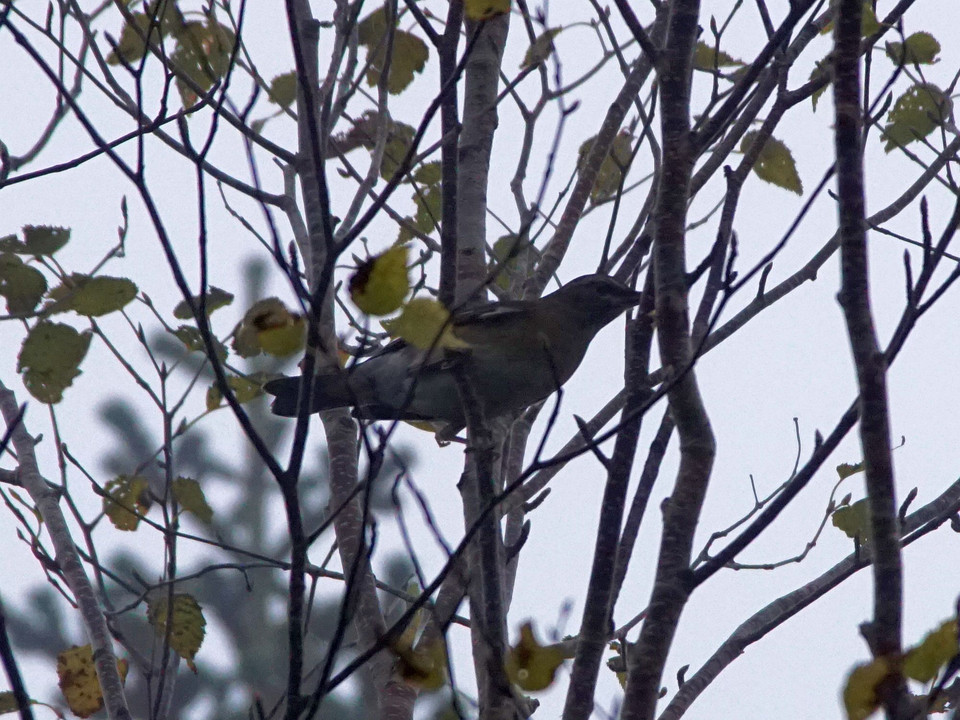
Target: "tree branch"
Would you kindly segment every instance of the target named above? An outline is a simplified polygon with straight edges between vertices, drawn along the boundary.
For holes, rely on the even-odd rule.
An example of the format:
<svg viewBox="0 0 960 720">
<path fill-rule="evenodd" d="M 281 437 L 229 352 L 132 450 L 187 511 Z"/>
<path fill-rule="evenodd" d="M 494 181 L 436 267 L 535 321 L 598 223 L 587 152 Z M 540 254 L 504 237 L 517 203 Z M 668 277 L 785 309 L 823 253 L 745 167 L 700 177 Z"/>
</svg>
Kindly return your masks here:
<svg viewBox="0 0 960 720">
<path fill-rule="evenodd" d="M 899 658 L 901 651 L 903 590 L 896 494 L 893 475 L 886 382 L 886 360 L 879 347 L 870 305 L 863 169 L 859 58 L 862 6 L 860 0 L 843 0 L 839 3 L 835 34 L 834 68 L 835 132 L 841 265 L 841 288 L 838 297 L 845 318 L 858 380 L 860 432 L 871 521 L 871 542 L 874 584 L 874 620 L 862 630 L 875 657 Z M 903 717 L 906 689 L 898 664 L 893 662 L 889 676 L 876 690 L 889 718 Z"/>
</svg>

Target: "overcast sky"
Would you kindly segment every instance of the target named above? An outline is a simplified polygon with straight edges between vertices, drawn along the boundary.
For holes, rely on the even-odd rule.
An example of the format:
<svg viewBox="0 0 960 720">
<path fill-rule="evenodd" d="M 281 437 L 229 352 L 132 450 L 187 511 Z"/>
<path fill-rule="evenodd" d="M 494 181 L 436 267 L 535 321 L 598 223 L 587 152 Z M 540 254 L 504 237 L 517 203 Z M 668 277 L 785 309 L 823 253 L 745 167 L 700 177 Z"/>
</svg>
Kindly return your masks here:
<svg viewBox="0 0 960 720">
<path fill-rule="evenodd" d="M 814 431 L 829 433 L 854 397 L 855 380 L 837 294 L 839 260 L 834 257 L 819 275 L 702 359 L 696 370 L 718 442 L 718 454 L 696 549 L 715 531 L 734 523 L 752 507 L 751 475 L 761 497 L 788 478 L 797 454 L 794 419 L 799 423 L 803 462 L 812 450 Z M 870 571 L 863 571 L 747 650 L 709 688 L 686 715 L 690 719 L 836 718 L 840 686 L 853 664 L 869 656 L 856 627 L 871 616 Z M 0 236 L 28 223 L 72 227 L 72 242 L 56 257 L 66 269 L 89 270 L 115 241 L 122 195 L 129 197 L 131 221 L 126 257 L 109 265 L 108 274 L 132 277 L 166 317 L 179 299 L 157 242 L 133 189 L 107 161 L 99 158 L 73 170 L 0 190 Z M 900 499 L 916 486 L 916 506 L 928 502 L 956 479 L 960 468 L 958 295 L 955 290 L 925 317 L 889 374 L 893 437 L 906 441 L 894 454 Z M 534 618 L 542 636 L 549 634 L 567 601 L 574 607 L 563 633 L 577 632 L 591 559 L 604 476 L 593 457 L 571 463 L 552 483 L 551 497 L 531 515 L 532 533 L 523 551 L 510 621 L 511 639 L 523 619 Z M 696 592 L 685 610 L 664 680 L 670 698 L 676 689 L 675 672 L 688 663 L 690 676 L 737 626 L 766 604 L 813 579 L 852 551 L 852 541 L 828 526 L 806 561 L 771 571 L 723 571 Z M 109 429 L 95 419 L 98 406 L 116 396 L 129 399 L 158 419 L 100 342 L 95 342 L 59 413 L 64 440 L 95 470 L 100 450 L 114 445 Z M 960 586 L 953 570 L 960 559 L 960 538 L 944 527 L 906 550 L 905 640 L 909 645 L 950 615 Z M 0 113 L 0 139 L 17 155 L 33 142 L 53 103 L 44 81 L 7 34 L 0 31 L 0 96 L 8 99 Z M 861 460 L 856 438 L 851 436 L 793 505 L 739 560 L 752 563 L 773 562 L 800 553 L 817 528 L 836 480 L 835 465 Z M 622 383 L 622 320 L 603 331 L 565 391 L 561 414 L 547 448 L 558 449 L 576 430 L 573 413 L 590 418 Z M 745 186 L 736 222 L 743 269 L 779 240 L 806 199 L 753 179 Z M 446 539 L 456 541 L 463 529 L 457 483 L 462 463 L 461 447 L 438 448 L 429 435 L 403 428 L 398 439 L 417 448 L 416 481 L 427 493 Z M 183 257 L 195 258 L 196 221 L 193 170 L 164 148 L 150 149 L 148 178 Z M 788 116 L 775 135 L 791 148 L 808 194 L 832 162 L 831 105 L 828 93 L 814 115 L 806 109 Z M 659 504 L 669 491 L 676 459 L 674 446 L 654 493 L 614 622 L 621 625 L 645 606 L 659 542 Z M 551 202 L 568 178 L 581 142 L 596 133 L 607 104 L 621 85 L 613 63 L 577 96 L 583 103 L 567 124 L 549 197 Z M 903 305 L 903 244 L 873 233 L 870 240 L 874 303 L 882 343 L 886 341 Z M 213 284 L 235 290 L 243 262 L 260 248 L 226 212 L 212 187 L 209 194 Z M 945 44 L 940 63 L 927 69 L 929 80 L 946 87 L 960 63 L 960 51 L 951 33 L 960 19 L 955 2 L 925 0 L 910 13 L 906 32 L 928 29 Z M 768 287 L 797 270 L 836 230 L 835 208 L 824 194 L 774 265 Z M 27 547 L 16 538 L 16 522 L 8 512 L 0 515 L 4 601 L 22 609 L 27 589 L 43 579 Z M 251 2 L 247 41 L 261 50 L 260 71 L 267 78 L 291 68 L 284 21 L 275 7 Z M 517 112 L 506 102 L 501 112 L 491 184 L 490 207 L 516 227 L 516 212 L 508 186 L 520 128 Z M 886 205 L 917 175 L 909 160 L 879 152 L 875 141 L 867 158 L 869 212 Z M 559 278 L 566 281 L 595 268 L 609 214 L 597 211 L 582 222 Z M 575 77 L 597 46 L 590 28 L 570 27 L 556 38 L 566 80 Z M 91 147 L 76 122 L 69 118 L 33 169 L 61 162 Z M 0 323 L 0 378 L 28 400 L 14 370 L 23 329 L 12 321 Z M 438 83 L 430 68 L 394 106 L 394 116 L 414 125 Z M 758 45 L 756 12 L 744 8 L 724 50 L 747 59 Z M 47 410 L 32 402 L 27 419 L 29 431 L 47 436 L 40 448 L 44 473 L 57 477 Z M 203 423 L 218 451 L 237 454 L 241 437 L 226 412 Z M 82 100 L 111 138 L 130 129 L 129 124 L 90 90 Z M 213 152 L 218 162 L 247 178 L 246 163 L 235 137 L 225 133 Z M 54 669 L 29 662 L 29 690 L 44 701 L 55 684 Z M 714 240 L 716 217 L 689 235 L 691 265 L 699 261 Z M 423 527 L 414 533 L 419 555 L 428 572 L 435 572 L 444 559 Z M 558 717 L 567 680 L 562 673 L 555 689 L 543 694 L 537 717 Z M 397 232 L 384 217 L 365 233 L 374 251 L 390 245 Z M 829 37 L 820 39 L 791 77 L 791 88 L 805 80 L 815 58 L 828 53 Z M 723 196 L 722 176 L 692 205 L 691 220 L 700 217 Z M 472 666 L 463 660 L 469 640 L 466 630 L 453 628 L 450 639 L 459 650 L 459 681 L 467 685 Z M 931 222 L 935 235 L 947 218 L 948 197 L 931 189 Z M 515 23 L 504 66 L 510 75 L 527 48 Z M 214 316 L 217 332 L 227 333 L 244 310 L 239 302 Z M 607 708 L 620 691 L 614 676 L 603 670 L 598 701 Z M 538 182 L 552 136 L 544 134 L 527 176 Z M 919 235 L 919 212 L 914 204 L 894 225 L 905 234 Z M 663 410 L 658 405 L 644 422 L 640 448 L 647 448 Z M 102 327 L 128 344 L 131 334 L 119 316 L 104 319 Z M 276 120 L 268 127 L 272 138 L 293 147 L 293 128 Z M 616 236 L 622 238 L 644 196 L 631 196 Z M 275 166 L 262 162 L 263 183 L 279 193 L 281 180 Z M 837 493 L 863 497 L 862 476 L 854 476 Z M 553 3 L 550 24 L 569 24 L 567 4 Z M 256 227 L 263 227 L 257 207 L 231 197 Z M 753 297 L 754 285 L 733 300 L 725 319 Z M 212 636 L 198 655 L 198 663 L 216 662 Z M 396 539 L 391 523 L 383 522 L 380 541 L 386 547 Z M 277 272 L 270 289 L 290 299 Z M 493 242 L 502 232 L 491 217 L 487 237 Z M 728 8 L 725 2 L 705 4 L 704 13 Z M 350 198 L 334 195 L 334 214 Z M 771 2 L 777 20 L 785 3 Z M 285 242 L 292 235 L 278 217 Z M 893 3 L 881 0 L 880 15 Z M 203 408 L 199 392 L 192 409 Z M 88 510 L 100 502 L 90 495 Z"/>
</svg>

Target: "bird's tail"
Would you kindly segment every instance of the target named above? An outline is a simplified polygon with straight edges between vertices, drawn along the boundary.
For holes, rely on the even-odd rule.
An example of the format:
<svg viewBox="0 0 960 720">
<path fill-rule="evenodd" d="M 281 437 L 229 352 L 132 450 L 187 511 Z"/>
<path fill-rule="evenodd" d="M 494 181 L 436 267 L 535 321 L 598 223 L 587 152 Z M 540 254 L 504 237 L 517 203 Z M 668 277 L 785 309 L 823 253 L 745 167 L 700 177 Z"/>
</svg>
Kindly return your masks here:
<svg viewBox="0 0 960 720">
<path fill-rule="evenodd" d="M 345 379 L 341 374 L 315 376 L 313 384 L 310 413 L 351 405 L 353 401 L 349 393 Z M 296 417 L 298 413 L 298 395 L 302 378 L 298 377 L 284 377 L 269 381 L 264 386 L 264 391 L 275 397 L 270 407 L 275 415 L 286 417 Z"/>
</svg>

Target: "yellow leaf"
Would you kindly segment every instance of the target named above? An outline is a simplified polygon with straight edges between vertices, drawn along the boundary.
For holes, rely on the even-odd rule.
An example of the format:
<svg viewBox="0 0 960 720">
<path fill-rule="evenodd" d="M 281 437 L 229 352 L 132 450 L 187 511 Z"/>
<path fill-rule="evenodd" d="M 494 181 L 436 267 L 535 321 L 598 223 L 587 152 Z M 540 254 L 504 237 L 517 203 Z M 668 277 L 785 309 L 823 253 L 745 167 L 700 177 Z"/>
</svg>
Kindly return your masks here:
<svg viewBox="0 0 960 720">
<path fill-rule="evenodd" d="M 259 333 L 259 342 L 265 353 L 277 357 L 285 357 L 301 351 L 305 345 L 306 326 L 303 317 L 297 316 L 290 325 L 279 327 L 268 328 Z"/>
<path fill-rule="evenodd" d="M 242 357 L 250 357 L 265 352 L 274 356 L 283 357 L 302 350 L 305 344 L 306 324 L 302 316 L 287 309 L 278 298 L 272 297 L 257 302 L 247 312 L 235 332 L 233 348 Z"/>
<path fill-rule="evenodd" d="M 903 665 L 903 671 L 906 676 L 923 683 L 927 683 L 934 679 L 941 668 L 958 654 L 958 625 L 956 619 L 943 622 L 939 628 L 927 634 L 919 644 L 907 652 Z"/>
<path fill-rule="evenodd" d="M 104 491 L 108 496 L 103 499 L 103 509 L 105 514 L 116 528 L 123 531 L 135 531 L 140 523 L 140 517 L 148 512 L 150 505 L 150 498 L 148 492 L 149 484 L 146 478 L 139 476 L 131 476 L 121 475 L 105 484 Z"/>
<path fill-rule="evenodd" d="M 469 345 L 456 337 L 451 330 L 448 310 L 438 301 L 423 297 L 411 299 L 404 307 L 402 312 L 396 319 L 380 321 L 382 325 L 392 337 L 402 338 L 412 345 L 421 349 L 441 348 L 454 349 L 467 349 Z"/>
<path fill-rule="evenodd" d="M 832 515 L 832 524 L 852 539 L 857 538 L 863 543 L 867 543 L 872 535 L 871 517 L 868 500 L 864 498 L 850 505 L 838 508 Z"/>
<path fill-rule="evenodd" d="M 843 700 L 848 720 L 864 720 L 878 709 L 879 701 L 876 690 L 889 674 L 890 670 L 887 660 L 881 657 L 870 662 L 856 666 L 849 675 L 843 691 Z"/>
<path fill-rule="evenodd" d="M 57 657 L 57 672 L 59 680 L 59 686 L 71 711 L 79 717 L 85 718 L 99 711 L 103 706 L 102 692 L 95 669 L 91 644 L 81 646 L 74 646 L 67 650 L 60 652 Z M 127 660 L 118 660 L 118 669 L 124 681 L 128 671 Z"/>
<path fill-rule="evenodd" d="M 190 669 L 196 674 L 197 670 L 193 660 L 204 639 L 206 622 L 200 606 L 191 595 L 179 593 L 173 596 L 172 628 L 170 632 L 170 647 L 182 657 Z M 148 602 L 148 619 L 158 637 L 165 638 L 167 634 L 168 610 L 168 598 L 165 592 Z"/>
<path fill-rule="evenodd" d="M 505 660 L 505 668 L 509 679 L 525 691 L 532 692 L 547 689 L 553 682 L 556 671 L 565 659 L 562 649 L 557 645 L 541 645 L 535 637 L 532 624 L 528 621 L 520 627 L 520 638 L 517 644 L 510 649 Z"/>
<path fill-rule="evenodd" d="M 410 290 L 407 267 L 408 247 L 400 244 L 362 263 L 349 281 L 349 289 L 352 300 L 360 310 L 369 315 L 387 315 L 397 310 Z"/>
<path fill-rule="evenodd" d="M 617 654 L 607 659 L 606 664 L 608 668 L 614 673 L 622 689 L 626 690 L 627 680 L 626 661 L 624 655 L 624 650 L 622 644 L 618 641 L 611 641 L 609 648 Z"/>
<path fill-rule="evenodd" d="M 464 11 L 467 18 L 474 21 L 483 21 L 510 11 L 510 0 L 464 0 Z"/>
</svg>

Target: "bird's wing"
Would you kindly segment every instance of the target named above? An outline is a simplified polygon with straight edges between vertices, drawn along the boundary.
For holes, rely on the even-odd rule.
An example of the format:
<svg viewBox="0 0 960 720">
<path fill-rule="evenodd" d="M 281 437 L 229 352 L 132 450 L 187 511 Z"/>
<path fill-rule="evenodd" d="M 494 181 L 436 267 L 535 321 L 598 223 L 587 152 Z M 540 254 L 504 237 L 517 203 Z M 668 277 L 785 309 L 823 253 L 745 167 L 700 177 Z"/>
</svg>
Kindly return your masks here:
<svg viewBox="0 0 960 720">
<path fill-rule="evenodd" d="M 523 335 L 522 326 L 517 327 L 529 318 L 533 304 L 528 301 L 505 301 L 459 312 L 454 316 L 452 332 L 457 338 L 472 346 L 508 343 L 515 341 Z"/>
<path fill-rule="evenodd" d="M 457 311 L 453 321 L 455 327 L 492 323 L 507 322 L 529 313 L 532 302 L 515 300 L 487 304 Z"/>
<path fill-rule="evenodd" d="M 471 347 L 511 344 L 522 338 L 523 331 L 517 325 L 529 317 L 533 303 L 526 301 L 504 301 L 459 311 L 453 317 L 451 330 L 453 335 L 470 347 L 464 348 L 435 348 L 431 351 L 419 349 L 402 339 L 395 339 L 369 356 L 360 360 L 358 366 L 373 361 L 394 365 L 400 373 L 404 370 L 409 374 L 419 374 L 449 371 L 450 365 L 459 354 L 469 354 Z"/>
<path fill-rule="evenodd" d="M 360 359 L 358 366 L 371 362 L 384 363 L 394 368 L 393 372 L 402 375 L 425 374 L 444 371 L 448 369 L 451 358 L 442 348 L 437 348 L 430 352 L 417 348 L 401 338 L 396 338 L 368 357 Z"/>
</svg>

